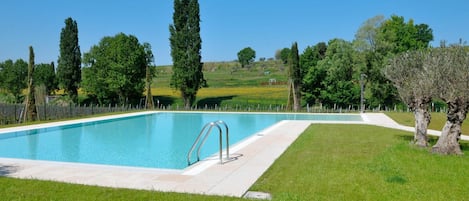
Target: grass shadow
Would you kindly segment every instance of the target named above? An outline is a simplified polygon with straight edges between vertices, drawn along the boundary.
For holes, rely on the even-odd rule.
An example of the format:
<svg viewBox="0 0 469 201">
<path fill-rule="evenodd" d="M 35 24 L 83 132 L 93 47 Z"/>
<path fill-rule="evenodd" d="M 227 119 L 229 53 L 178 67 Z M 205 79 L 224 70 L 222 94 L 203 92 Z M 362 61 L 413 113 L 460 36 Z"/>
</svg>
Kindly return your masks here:
<svg viewBox="0 0 469 201">
<path fill-rule="evenodd" d="M 197 105 L 201 106 L 214 107 L 215 105 L 219 107 L 221 105 L 222 101 L 228 100 L 232 100 L 237 95 L 233 95 L 231 96 L 224 96 L 216 97 L 204 98 L 197 101 Z"/>
<path fill-rule="evenodd" d="M 11 174 L 17 172 L 18 168 L 19 167 L 7 165 L 0 165 L 0 176 L 6 176 Z"/>
<path fill-rule="evenodd" d="M 468 151 L 469 149 L 469 141 L 459 141 L 460 147 L 462 151 Z"/>
<path fill-rule="evenodd" d="M 414 136 L 410 135 L 398 135 L 397 137 L 403 141 L 408 142 L 413 142 Z M 463 141 L 459 141 L 460 146 L 461 150 L 466 151 L 468 151 L 469 149 L 469 141 L 467 141 L 461 140 Z M 438 137 L 436 136 L 428 136 L 428 142 L 430 147 L 436 144 L 438 140 Z"/>
<path fill-rule="evenodd" d="M 176 99 L 174 97 L 168 96 L 153 96 L 153 99 L 155 106 L 159 106 L 161 105 L 165 106 L 172 105 L 174 104 Z"/>
</svg>

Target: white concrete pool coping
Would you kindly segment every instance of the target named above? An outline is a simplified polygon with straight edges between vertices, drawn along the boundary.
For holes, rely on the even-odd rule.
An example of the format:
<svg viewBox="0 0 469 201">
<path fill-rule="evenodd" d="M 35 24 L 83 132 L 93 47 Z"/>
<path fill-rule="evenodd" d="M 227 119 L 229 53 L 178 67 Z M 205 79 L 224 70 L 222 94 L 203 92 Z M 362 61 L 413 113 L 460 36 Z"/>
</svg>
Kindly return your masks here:
<svg viewBox="0 0 469 201">
<path fill-rule="evenodd" d="M 399 125 L 384 114 L 380 113 L 362 113 L 363 122 L 341 121 L 321 121 L 289 120 L 282 121 L 254 135 L 232 147 L 229 154 L 237 159 L 220 165 L 217 156 L 196 164 L 184 170 L 173 170 L 146 168 L 139 168 L 115 166 L 70 163 L 4 158 L 0 158 L 0 176 L 19 178 L 47 180 L 79 184 L 102 186 L 109 187 L 189 193 L 242 197 L 250 187 L 297 138 L 308 126 L 315 123 L 342 124 L 368 124 L 409 131 L 414 131 L 413 127 Z M 33 125 L 37 128 L 59 125 L 99 120 L 101 118 L 87 118 L 89 119 Z M 26 129 L 25 127 L 0 129 L 1 133 Z M 429 130 L 430 135 L 440 135 L 438 131 Z M 469 136 L 462 136 L 462 140 L 469 140 Z M 148 112 L 139 112 L 131 115 L 140 115 Z M 121 116 L 129 116 L 127 113 Z"/>
</svg>

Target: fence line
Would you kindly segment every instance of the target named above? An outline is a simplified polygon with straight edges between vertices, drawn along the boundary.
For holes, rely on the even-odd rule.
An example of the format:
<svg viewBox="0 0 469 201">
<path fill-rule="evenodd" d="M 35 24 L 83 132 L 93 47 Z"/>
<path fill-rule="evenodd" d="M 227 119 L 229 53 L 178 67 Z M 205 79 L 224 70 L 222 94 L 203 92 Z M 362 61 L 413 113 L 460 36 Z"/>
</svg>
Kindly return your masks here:
<svg viewBox="0 0 469 201">
<path fill-rule="evenodd" d="M 46 104 L 37 106 L 39 120 L 56 120 L 70 118 L 74 118 L 98 114 L 117 112 L 125 112 L 141 110 L 143 109 L 143 105 L 77 105 L 61 106 Z M 155 110 L 170 111 L 208 111 L 231 112 L 294 112 L 283 104 L 279 105 L 272 104 L 266 105 L 256 104 L 258 105 L 222 105 L 218 106 L 217 104 L 213 105 L 194 106 L 189 110 L 184 109 L 184 107 L 179 105 L 169 105 L 157 104 Z M 13 124 L 21 122 L 21 115 L 25 108 L 24 104 L 10 104 L 0 103 L 0 125 Z M 349 106 L 344 108 L 335 106 L 331 108 L 320 106 L 311 106 L 307 105 L 296 112 L 307 113 L 355 113 L 360 112 L 359 107 L 355 106 Z M 409 108 L 399 108 L 395 106 L 393 108 L 377 106 L 379 107 L 373 108 L 365 107 L 366 112 L 394 111 L 399 112 L 410 112 Z M 432 112 L 446 112 L 446 108 L 432 108 Z"/>
<path fill-rule="evenodd" d="M 140 105 L 109 105 L 105 106 L 93 105 L 77 105 L 61 106 L 46 104 L 36 106 L 37 108 L 38 120 L 56 120 L 60 119 L 73 118 L 105 113 L 116 112 L 125 112 L 137 110 L 141 109 Z M 25 105 L 23 104 L 8 104 L 0 103 L 0 125 L 13 124 L 22 122 L 22 115 L 24 111 Z"/>
</svg>

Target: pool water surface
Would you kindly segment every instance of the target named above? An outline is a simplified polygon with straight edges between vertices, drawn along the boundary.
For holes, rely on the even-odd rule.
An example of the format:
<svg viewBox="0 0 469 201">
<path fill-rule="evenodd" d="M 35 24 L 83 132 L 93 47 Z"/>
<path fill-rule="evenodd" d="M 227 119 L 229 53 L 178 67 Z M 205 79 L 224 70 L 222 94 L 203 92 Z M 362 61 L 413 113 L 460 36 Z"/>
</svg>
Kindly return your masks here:
<svg viewBox="0 0 469 201">
<path fill-rule="evenodd" d="M 346 115 L 342 114 L 291 114 L 283 113 L 279 114 L 255 113 L 208 113 L 156 112 L 149 114 L 102 120 L 91 122 L 12 132 L 0 133 L 0 157 L 39 160 L 111 165 L 153 168 L 176 169 L 183 169 L 187 167 L 187 154 L 194 141 L 202 128 L 205 124 L 213 121 L 222 120 L 229 126 L 231 146 L 283 120 L 357 121 L 362 121 L 361 116 L 357 114 Z M 201 150 L 201 158 L 205 158 L 218 152 L 218 133 L 214 130 Z"/>
</svg>

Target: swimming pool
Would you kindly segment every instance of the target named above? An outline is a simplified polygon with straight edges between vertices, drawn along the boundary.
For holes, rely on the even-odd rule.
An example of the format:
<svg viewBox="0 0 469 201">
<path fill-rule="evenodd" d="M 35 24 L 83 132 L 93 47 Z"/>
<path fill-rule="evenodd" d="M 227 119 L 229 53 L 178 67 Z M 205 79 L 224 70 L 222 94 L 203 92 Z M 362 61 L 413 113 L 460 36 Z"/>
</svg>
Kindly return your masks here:
<svg viewBox="0 0 469 201">
<path fill-rule="evenodd" d="M 149 114 L 116 118 L 111 117 L 103 120 L 20 131 L 0 133 L 0 157 L 40 160 L 70 162 L 139 167 L 174 169 L 183 169 L 187 167 L 186 155 L 203 126 L 210 121 L 223 120 L 228 124 L 230 131 L 230 144 L 234 144 L 282 120 L 310 120 L 333 121 L 362 121 L 361 116 L 357 114 L 353 115 L 292 114 L 242 113 L 216 113 L 157 112 Z M 218 152 L 218 136 L 212 134 L 201 151 L 201 159 Z"/>
</svg>

